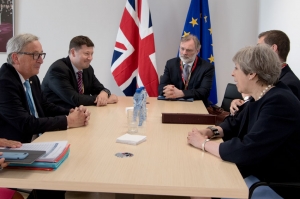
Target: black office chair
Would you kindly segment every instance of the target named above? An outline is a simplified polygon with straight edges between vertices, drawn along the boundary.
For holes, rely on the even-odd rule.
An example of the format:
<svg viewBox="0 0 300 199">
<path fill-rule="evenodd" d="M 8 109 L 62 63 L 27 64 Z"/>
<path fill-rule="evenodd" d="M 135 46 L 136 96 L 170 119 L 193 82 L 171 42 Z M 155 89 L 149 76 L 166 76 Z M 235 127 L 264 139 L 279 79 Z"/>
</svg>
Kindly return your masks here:
<svg viewBox="0 0 300 199">
<path fill-rule="evenodd" d="M 230 106 L 231 102 L 235 99 L 243 99 L 242 95 L 238 91 L 236 85 L 231 83 L 228 83 L 225 91 L 224 97 L 222 102 L 221 109 L 222 107 L 225 111 L 230 112 Z"/>
<path fill-rule="evenodd" d="M 300 183 L 292 183 L 282 182 L 284 183 L 276 182 L 277 183 L 273 182 L 264 182 L 260 181 L 255 183 L 249 188 L 249 192 L 248 199 L 252 199 L 251 198 L 255 189 L 260 186 L 268 186 L 272 188 L 273 187 L 283 187 L 288 189 L 289 188 L 295 188 L 299 189 L 299 193 L 300 191 Z"/>
</svg>

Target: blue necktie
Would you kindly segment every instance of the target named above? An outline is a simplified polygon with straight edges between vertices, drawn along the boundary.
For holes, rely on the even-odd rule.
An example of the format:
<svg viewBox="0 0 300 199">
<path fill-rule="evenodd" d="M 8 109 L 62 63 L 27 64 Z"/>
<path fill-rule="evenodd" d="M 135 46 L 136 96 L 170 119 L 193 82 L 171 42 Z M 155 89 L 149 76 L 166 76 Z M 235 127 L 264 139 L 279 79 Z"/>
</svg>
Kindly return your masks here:
<svg viewBox="0 0 300 199">
<path fill-rule="evenodd" d="M 30 85 L 28 80 L 25 80 L 24 84 L 26 89 L 26 95 L 27 99 L 31 114 L 32 115 L 36 117 L 35 111 L 33 103 L 33 98 Z"/>
<path fill-rule="evenodd" d="M 186 64 L 184 65 L 183 74 L 184 80 L 187 81 L 190 73 L 189 69 L 190 67 L 190 65 Z"/>
</svg>

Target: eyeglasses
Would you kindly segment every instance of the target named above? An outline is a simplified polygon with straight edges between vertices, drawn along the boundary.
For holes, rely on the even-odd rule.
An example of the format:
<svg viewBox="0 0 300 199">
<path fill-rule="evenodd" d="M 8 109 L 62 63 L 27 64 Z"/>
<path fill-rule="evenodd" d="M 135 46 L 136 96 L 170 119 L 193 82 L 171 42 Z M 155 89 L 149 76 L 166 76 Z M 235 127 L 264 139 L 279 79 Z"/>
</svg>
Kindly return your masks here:
<svg viewBox="0 0 300 199">
<path fill-rule="evenodd" d="M 33 59 L 36 60 L 38 60 L 41 56 L 43 60 L 44 59 L 46 55 L 46 53 L 36 53 L 22 52 L 16 52 L 19 54 L 32 55 Z"/>
</svg>

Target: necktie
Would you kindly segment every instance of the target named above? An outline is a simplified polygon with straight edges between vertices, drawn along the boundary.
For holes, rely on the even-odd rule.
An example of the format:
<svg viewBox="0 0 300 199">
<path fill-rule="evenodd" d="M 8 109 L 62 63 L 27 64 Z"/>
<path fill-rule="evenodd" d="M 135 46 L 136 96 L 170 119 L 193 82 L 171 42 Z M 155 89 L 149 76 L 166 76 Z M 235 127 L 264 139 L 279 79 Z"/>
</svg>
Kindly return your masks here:
<svg viewBox="0 0 300 199">
<path fill-rule="evenodd" d="M 77 73 L 78 77 L 77 81 L 78 85 L 78 90 L 79 94 L 83 94 L 83 90 L 82 75 L 82 71 L 78 71 Z"/>
<path fill-rule="evenodd" d="M 187 81 L 190 73 L 189 69 L 190 67 L 190 65 L 186 64 L 184 66 L 183 73 L 183 77 L 185 81 Z"/>
<path fill-rule="evenodd" d="M 24 85 L 26 89 L 26 95 L 27 99 L 31 114 L 32 115 L 36 117 L 35 110 L 33 103 L 34 103 L 32 94 L 30 85 L 28 80 L 27 79 L 24 83 Z"/>
</svg>

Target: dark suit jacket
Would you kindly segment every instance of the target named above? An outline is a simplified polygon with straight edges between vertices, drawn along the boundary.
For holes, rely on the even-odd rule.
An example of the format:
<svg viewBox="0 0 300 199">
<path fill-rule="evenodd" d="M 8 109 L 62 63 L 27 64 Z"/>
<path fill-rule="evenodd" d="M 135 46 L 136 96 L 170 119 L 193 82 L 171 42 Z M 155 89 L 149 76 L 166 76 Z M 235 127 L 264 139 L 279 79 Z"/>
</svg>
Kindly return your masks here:
<svg viewBox="0 0 300 199">
<path fill-rule="evenodd" d="M 12 140 L 16 140 L 22 142 L 31 142 L 32 135 L 42 133 L 46 131 L 61 130 L 65 130 L 67 127 L 67 120 L 65 116 L 69 114 L 69 110 L 57 106 L 48 102 L 41 92 L 40 82 L 37 76 L 34 76 L 29 79 L 36 108 L 39 118 L 36 118 L 30 114 L 28 103 L 23 85 L 17 72 L 12 65 L 5 63 L 0 69 L 0 137 Z"/>
<path fill-rule="evenodd" d="M 73 108 L 82 105 L 88 106 L 89 105 L 95 105 L 94 101 L 99 93 L 103 90 L 108 91 L 98 80 L 94 74 L 95 73 L 91 65 L 88 69 L 83 69 L 83 74 L 84 94 L 79 94 L 77 81 L 69 56 L 58 60 L 51 65 L 46 74 L 43 80 L 42 85 L 42 89 L 47 99 L 51 102 L 63 107 L 68 108 Z"/>
<path fill-rule="evenodd" d="M 246 104 L 248 104 L 238 116 L 230 120 L 226 120 L 220 125 L 224 132 L 224 142 L 220 144 L 219 153 L 223 160 L 232 162 L 237 164 L 243 176 L 253 175 L 264 181 L 283 182 L 300 182 L 300 144 L 300 135 L 299 131 L 300 127 L 300 102 L 293 94 L 287 86 L 280 81 L 275 87 L 270 90 L 260 99 L 256 101 L 253 99 Z"/>
<path fill-rule="evenodd" d="M 300 100 L 300 81 L 297 76 L 296 76 L 288 65 L 287 65 L 282 69 L 281 74 L 279 80 L 281 81 L 289 87 L 297 98 Z"/>
<path fill-rule="evenodd" d="M 211 89 L 213 76 L 215 71 L 214 66 L 206 61 L 199 57 L 195 68 L 191 75 L 187 90 L 184 90 L 184 84 L 182 80 L 182 72 L 180 68 L 180 61 L 181 61 L 179 57 L 168 60 L 165 67 L 164 73 L 160 80 L 160 83 L 158 89 L 159 95 L 163 95 L 163 87 L 169 84 L 173 85 L 177 88 L 183 91 L 184 95 L 184 98 L 193 98 L 196 100 L 203 100 L 204 104 L 208 107 L 208 99 Z"/>
</svg>

